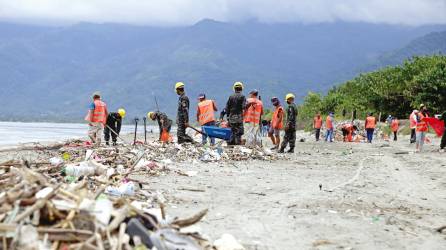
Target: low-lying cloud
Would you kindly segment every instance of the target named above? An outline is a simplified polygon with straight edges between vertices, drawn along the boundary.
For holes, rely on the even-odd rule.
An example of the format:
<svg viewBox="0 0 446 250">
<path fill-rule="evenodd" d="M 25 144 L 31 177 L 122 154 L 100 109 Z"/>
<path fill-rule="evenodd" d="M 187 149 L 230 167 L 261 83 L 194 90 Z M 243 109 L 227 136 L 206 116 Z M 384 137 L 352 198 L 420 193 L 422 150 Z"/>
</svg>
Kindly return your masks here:
<svg viewBox="0 0 446 250">
<path fill-rule="evenodd" d="M 89 22 L 101 23 L 109 22 L 145 25 L 166 26 L 189 25 L 206 18 L 228 22 L 251 20 L 273 23 L 282 22 L 301 22 L 305 23 L 343 21 L 358 21 L 374 23 L 401 24 L 409 25 L 446 24 L 446 0 L 0 0 L 0 20 L 24 22 L 62 24 L 64 23 Z"/>
</svg>

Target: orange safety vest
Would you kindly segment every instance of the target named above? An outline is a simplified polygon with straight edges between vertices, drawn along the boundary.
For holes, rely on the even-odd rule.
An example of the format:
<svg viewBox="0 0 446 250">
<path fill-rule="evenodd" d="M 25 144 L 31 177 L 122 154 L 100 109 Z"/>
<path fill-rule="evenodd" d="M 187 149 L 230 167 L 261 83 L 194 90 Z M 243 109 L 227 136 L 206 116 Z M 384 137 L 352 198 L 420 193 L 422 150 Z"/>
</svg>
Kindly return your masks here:
<svg viewBox="0 0 446 250">
<path fill-rule="evenodd" d="M 420 132 L 424 132 L 428 131 L 428 126 L 425 120 L 424 119 L 424 118 L 429 116 L 426 115 L 425 117 L 421 112 L 418 114 L 419 118 L 420 121 L 417 120 L 416 129 L 416 131 Z"/>
<path fill-rule="evenodd" d="M 314 128 L 319 129 L 322 127 L 322 119 L 321 117 L 317 118 L 319 117 L 315 117 L 314 120 Z"/>
<path fill-rule="evenodd" d="M 367 122 L 366 129 L 374 129 L 376 126 L 376 118 L 373 116 L 368 116 L 366 119 Z"/>
<path fill-rule="evenodd" d="M 409 118 L 410 124 L 410 128 L 412 129 L 416 128 L 416 124 L 417 122 L 415 118 L 414 120 L 414 113 L 412 112 Z"/>
<path fill-rule="evenodd" d="M 248 98 L 247 100 L 248 104 L 253 103 L 245 112 L 244 117 L 244 122 L 248 122 L 256 124 L 259 124 L 262 110 L 263 106 L 263 103 L 259 100 L 256 98 Z"/>
<path fill-rule="evenodd" d="M 96 122 L 105 124 L 106 122 L 106 104 L 100 100 L 95 100 L 94 102 L 95 108 L 93 111 L 92 115 L 91 122 Z"/>
<path fill-rule="evenodd" d="M 203 125 L 207 123 L 215 121 L 214 110 L 214 102 L 211 100 L 205 100 L 203 101 L 198 103 L 199 117 L 199 121 L 200 125 Z"/>
<path fill-rule="evenodd" d="M 277 106 L 275 110 L 272 119 L 272 128 L 275 129 L 282 129 L 283 127 L 283 107 L 281 106 Z M 278 118 L 279 119 L 278 115 L 280 114 L 278 113 L 282 113 L 282 116 L 279 122 Z"/>
<path fill-rule="evenodd" d="M 353 135 L 353 125 L 351 124 L 345 124 L 344 127 L 347 131 L 348 132 L 346 136 L 345 141 L 352 142 L 353 140 L 352 133 Z"/>
<path fill-rule="evenodd" d="M 351 131 L 353 129 L 353 125 L 351 124 L 345 124 L 344 127 L 347 131 Z"/>
<path fill-rule="evenodd" d="M 330 116 L 327 116 L 326 121 L 326 129 L 333 129 L 333 124 L 332 120 Z"/>
<path fill-rule="evenodd" d="M 391 124 L 391 128 L 393 132 L 397 132 L 399 128 L 399 121 L 397 119 L 393 119 L 395 120 L 392 120 Z"/>
</svg>

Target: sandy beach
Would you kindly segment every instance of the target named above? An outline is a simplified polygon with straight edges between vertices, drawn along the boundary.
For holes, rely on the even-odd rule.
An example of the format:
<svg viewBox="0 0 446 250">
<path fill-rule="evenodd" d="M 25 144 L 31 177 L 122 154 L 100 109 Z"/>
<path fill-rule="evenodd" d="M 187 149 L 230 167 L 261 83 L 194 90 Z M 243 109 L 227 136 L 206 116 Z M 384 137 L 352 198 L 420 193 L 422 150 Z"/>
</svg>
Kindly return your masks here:
<svg viewBox="0 0 446 250">
<path fill-rule="evenodd" d="M 426 145 L 424 153 L 416 154 L 404 135 L 398 142 L 377 140 L 373 144 L 337 142 L 333 143 L 317 142 L 308 133 L 298 132 L 298 140 L 305 137 L 305 142 L 298 142 L 295 154 L 289 156 L 290 160 L 266 161 L 253 160 L 247 161 L 205 163 L 197 160 L 182 162 L 174 161 L 167 166 L 170 170 L 196 171 L 194 176 L 179 175 L 174 171 L 156 177 L 141 175 L 131 176 L 149 183 L 143 187 L 150 191 L 161 193 L 165 197 L 167 212 L 173 216 L 186 216 L 206 208 L 210 209 L 208 215 L 197 225 L 202 233 L 215 240 L 225 233 L 233 234 L 247 249 L 424 249 L 446 249 L 446 234 L 435 230 L 446 225 L 446 155 L 438 152 L 438 140 L 434 139 L 432 144 Z M 43 160 L 49 156 L 34 151 L 11 151 L 0 153 L 0 162 L 12 159 L 23 159 Z M 132 140 L 130 134 L 123 139 Z"/>
</svg>

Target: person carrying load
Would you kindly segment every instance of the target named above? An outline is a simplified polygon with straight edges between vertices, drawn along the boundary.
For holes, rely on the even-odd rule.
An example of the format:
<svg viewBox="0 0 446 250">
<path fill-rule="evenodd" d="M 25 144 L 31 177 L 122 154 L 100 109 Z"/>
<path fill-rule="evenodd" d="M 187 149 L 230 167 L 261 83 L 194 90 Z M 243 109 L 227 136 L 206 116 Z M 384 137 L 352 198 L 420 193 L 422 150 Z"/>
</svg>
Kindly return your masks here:
<svg viewBox="0 0 446 250">
<path fill-rule="evenodd" d="M 214 112 L 217 111 L 217 108 L 214 100 L 206 99 L 206 95 L 204 94 L 199 94 L 198 98 L 199 102 L 197 106 L 197 121 L 199 122 L 200 126 L 216 126 L 216 121 Z M 204 146 L 207 142 L 207 134 L 203 133 L 202 136 L 202 143 Z M 215 138 L 211 137 L 210 138 L 211 143 L 210 141 L 211 146 L 215 144 Z"/>
</svg>

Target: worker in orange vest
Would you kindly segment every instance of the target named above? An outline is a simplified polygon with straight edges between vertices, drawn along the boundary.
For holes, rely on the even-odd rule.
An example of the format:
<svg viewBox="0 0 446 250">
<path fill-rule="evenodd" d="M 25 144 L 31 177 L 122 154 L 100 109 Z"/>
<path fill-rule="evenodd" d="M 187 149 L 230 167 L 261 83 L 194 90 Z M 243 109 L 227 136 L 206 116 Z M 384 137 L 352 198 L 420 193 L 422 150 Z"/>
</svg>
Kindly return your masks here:
<svg viewBox="0 0 446 250">
<path fill-rule="evenodd" d="M 244 115 L 244 122 L 246 134 L 246 144 L 244 145 L 253 146 L 257 145 L 261 146 L 260 123 L 261 116 L 263 115 L 263 105 L 262 101 L 258 99 L 258 91 L 253 89 L 250 93 L 250 98 L 247 99 L 245 108 L 246 107 Z"/>
<path fill-rule="evenodd" d="M 320 137 L 320 132 L 322 125 L 322 120 L 320 112 L 318 112 L 314 118 L 313 123 L 313 127 L 315 131 L 316 142 L 317 141 L 319 141 Z"/>
<path fill-rule="evenodd" d="M 98 92 L 96 92 L 92 95 L 93 101 L 90 105 L 88 113 L 85 120 L 89 122 L 89 126 L 88 135 L 91 140 L 91 143 L 96 146 L 100 146 L 101 142 L 102 133 L 106 123 L 106 119 L 108 114 L 106 103 L 101 100 L 101 94 Z"/>
<path fill-rule="evenodd" d="M 280 103 L 279 99 L 277 97 L 273 97 L 271 100 L 272 103 L 275 108 L 272 118 L 271 125 L 268 134 L 274 146 L 270 150 L 275 150 L 279 148 L 280 144 L 280 132 L 283 128 L 284 109 Z"/>
<path fill-rule="evenodd" d="M 333 142 L 334 124 L 334 113 L 332 112 L 330 112 L 328 116 L 327 115 L 325 124 L 326 128 L 326 132 L 325 141 Z"/>
<path fill-rule="evenodd" d="M 420 105 L 420 110 L 417 114 L 416 133 L 416 152 L 421 152 L 423 147 L 426 135 L 428 131 L 428 125 L 424 118 L 429 117 L 428 113 L 427 112 L 427 107 L 423 104 Z"/>
<path fill-rule="evenodd" d="M 342 125 L 343 141 L 346 142 L 352 142 L 353 140 L 353 132 L 358 129 L 357 128 L 356 126 L 350 123 L 349 123 Z"/>
<path fill-rule="evenodd" d="M 397 135 L 399 128 L 399 120 L 395 117 L 393 117 L 391 123 L 391 129 L 394 135 L 394 141 L 397 141 Z"/>
<path fill-rule="evenodd" d="M 198 98 L 199 102 L 197 108 L 197 120 L 201 126 L 216 126 L 215 122 L 216 122 L 215 116 L 214 112 L 217 111 L 217 108 L 214 100 L 206 99 L 206 95 L 204 94 L 199 94 Z M 209 137 L 205 134 L 202 134 L 202 143 L 204 146 L 207 142 L 207 137 Z M 215 145 L 215 138 L 210 137 L 210 141 L 211 146 Z"/>
<path fill-rule="evenodd" d="M 411 144 L 416 142 L 416 118 L 419 111 L 417 110 L 413 110 L 409 117 L 409 126 L 411 130 L 410 142 Z"/>
<path fill-rule="evenodd" d="M 373 113 L 368 113 L 368 115 L 365 122 L 365 126 L 367 135 L 367 139 L 369 143 L 372 143 L 374 131 L 376 127 L 377 122 L 375 116 L 374 118 Z"/>
</svg>

